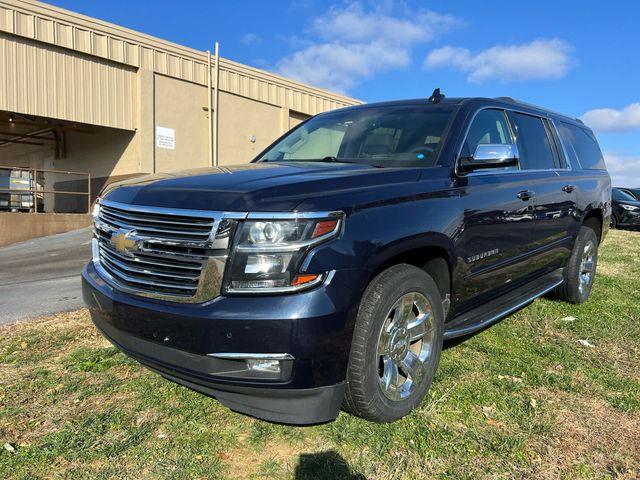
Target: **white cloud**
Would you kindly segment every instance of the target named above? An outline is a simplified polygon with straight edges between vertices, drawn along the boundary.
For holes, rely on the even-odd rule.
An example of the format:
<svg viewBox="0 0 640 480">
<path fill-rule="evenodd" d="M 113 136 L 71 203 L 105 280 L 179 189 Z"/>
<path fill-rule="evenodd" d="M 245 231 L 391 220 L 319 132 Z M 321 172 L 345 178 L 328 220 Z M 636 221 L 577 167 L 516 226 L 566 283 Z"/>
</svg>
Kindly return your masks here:
<svg viewBox="0 0 640 480">
<path fill-rule="evenodd" d="M 368 12 L 360 2 L 353 2 L 339 7 L 333 6 L 324 14 L 313 21 L 308 31 L 313 39 L 292 54 L 280 60 L 275 67 L 279 74 L 304 82 L 344 93 L 363 80 L 369 78 L 377 72 L 406 67 L 411 63 L 411 54 L 413 46 L 423 43 L 430 42 L 442 34 L 461 24 L 462 20 L 450 15 L 442 14 L 427 10 L 396 12 L 399 8 L 392 3 L 384 3 Z"/>
<path fill-rule="evenodd" d="M 256 44 L 261 42 L 261 37 L 255 33 L 245 33 L 240 39 L 241 43 L 248 46 Z"/>
<path fill-rule="evenodd" d="M 468 74 L 467 81 L 477 83 L 490 79 L 495 79 L 503 83 L 515 81 L 540 80 L 558 79 L 564 77 L 575 61 L 571 57 L 573 48 L 569 43 L 557 38 L 550 39 L 537 39 L 529 43 L 514 45 L 498 45 L 474 54 L 467 48 L 447 46 L 433 50 L 425 57 L 424 68 L 429 70 L 446 67 L 450 67 Z"/>
<path fill-rule="evenodd" d="M 612 178 L 612 186 L 627 187 L 633 188 L 640 187 L 640 156 L 629 156 L 611 152 L 604 152 L 604 156 L 607 168 Z"/>
<path fill-rule="evenodd" d="M 585 113 L 581 118 L 584 122 L 596 131 L 605 132 L 615 132 L 626 131 L 640 128 L 640 103 L 631 103 L 622 110 L 618 110 L 609 108 L 594 109 Z"/>
</svg>

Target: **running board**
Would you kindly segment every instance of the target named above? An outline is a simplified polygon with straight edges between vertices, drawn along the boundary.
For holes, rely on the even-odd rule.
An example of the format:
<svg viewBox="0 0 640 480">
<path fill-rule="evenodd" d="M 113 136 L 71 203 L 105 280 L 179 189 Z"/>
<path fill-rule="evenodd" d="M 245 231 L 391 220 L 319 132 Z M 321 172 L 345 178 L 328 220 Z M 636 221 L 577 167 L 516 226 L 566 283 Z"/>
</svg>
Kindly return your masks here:
<svg viewBox="0 0 640 480">
<path fill-rule="evenodd" d="M 529 304 L 537 298 L 554 289 L 563 283 L 563 270 L 559 269 L 553 272 L 526 284 L 486 304 L 481 305 L 450 320 L 445 326 L 444 339 L 450 339 L 471 334 L 482 329 Z"/>
</svg>

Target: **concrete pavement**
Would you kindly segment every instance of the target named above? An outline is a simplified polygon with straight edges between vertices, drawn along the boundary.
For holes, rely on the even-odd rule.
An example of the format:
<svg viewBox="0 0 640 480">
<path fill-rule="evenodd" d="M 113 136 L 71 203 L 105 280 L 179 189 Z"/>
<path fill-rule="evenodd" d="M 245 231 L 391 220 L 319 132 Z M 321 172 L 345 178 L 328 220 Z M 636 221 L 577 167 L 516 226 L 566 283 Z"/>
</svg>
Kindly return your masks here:
<svg viewBox="0 0 640 480">
<path fill-rule="evenodd" d="M 83 265 L 91 258 L 91 227 L 83 229 L 28 241 L 0 248 L 0 324 L 5 324 L 49 314 L 77 309 L 83 307 L 80 276 Z"/>
</svg>

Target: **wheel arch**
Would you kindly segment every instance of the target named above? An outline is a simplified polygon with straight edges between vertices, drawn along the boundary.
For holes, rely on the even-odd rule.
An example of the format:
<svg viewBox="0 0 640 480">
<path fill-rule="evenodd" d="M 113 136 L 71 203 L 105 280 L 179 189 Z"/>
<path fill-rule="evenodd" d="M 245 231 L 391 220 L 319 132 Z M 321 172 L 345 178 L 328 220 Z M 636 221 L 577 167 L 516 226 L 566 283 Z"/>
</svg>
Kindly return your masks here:
<svg viewBox="0 0 640 480">
<path fill-rule="evenodd" d="M 598 208 L 593 208 L 588 210 L 583 217 L 582 224 L 583 226 L 587 226 L 593 229 L 595 232 L 599 242 L 603 239 L 603 236 L 605 232 L 604 217 L 602 210 Z"/>
<path fill-rule="evenodd" d="M 371 274 L 367 284 L 381 272 L 395 265 L 404 263 L 412 265 L 422 269 L 432 277 L 438 287 L 442 300 L 447 300 L 452 291 L 452 279 L 455 266 L 450 239 L 439 235 L 433 235 L 418 244 L 412 241 L 402 242 L 388 247 L 376 257 L 376 262 L 372 265 Z"/>
</svg>

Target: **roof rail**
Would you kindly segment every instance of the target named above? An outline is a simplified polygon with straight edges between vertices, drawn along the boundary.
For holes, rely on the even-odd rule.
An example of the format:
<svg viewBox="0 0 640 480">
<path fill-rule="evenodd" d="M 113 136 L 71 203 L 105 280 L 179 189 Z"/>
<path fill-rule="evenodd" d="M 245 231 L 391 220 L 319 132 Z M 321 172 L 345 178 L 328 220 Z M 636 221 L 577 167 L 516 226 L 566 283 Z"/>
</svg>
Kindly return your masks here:
<svg viewBox="0 0 640 480">
<path fill-rule="evenodd" d="M 556 111 L 530 103 L 518 100 L 511 97 L 504 96 L 502 97 L 496 97 L 493 99 L 497 100 L 512 103 L 516 103 L 525 106 L 533 108 L 568 118 L 573 118 L 566 115 Z M 575 121 L 584 125 L 584 123 L 580 118 L 575 118 Z"/>
</svg>

